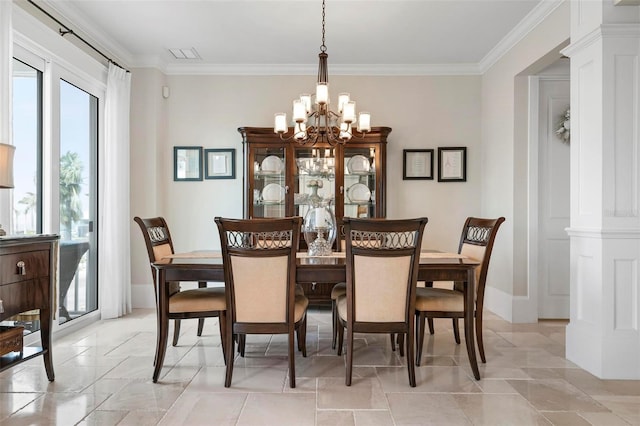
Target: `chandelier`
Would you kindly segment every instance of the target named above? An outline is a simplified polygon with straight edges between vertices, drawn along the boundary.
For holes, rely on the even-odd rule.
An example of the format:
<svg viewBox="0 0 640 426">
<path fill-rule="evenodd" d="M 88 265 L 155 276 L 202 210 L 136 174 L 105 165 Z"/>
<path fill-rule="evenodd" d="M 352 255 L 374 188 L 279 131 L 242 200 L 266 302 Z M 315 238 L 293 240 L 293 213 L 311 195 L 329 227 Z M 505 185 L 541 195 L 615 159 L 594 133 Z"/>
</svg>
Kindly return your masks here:
<svg viewBox="0 0 640 426">
<path fill-rule="evenodd" d="M 339 93 L 338 98 L 338 112 L 330 111 L 329 106 L 329 90 L 327 58 L 325 39 L 325 0 L 322 1 L 322 43 L 320 47 L 318 75 L 314 102 L 311 94 L 306 93 L 301 94 L 299 99 L 293 100 L 293 112 L 294 130 L 292 135 L 286 139 L 284 135 L 289 131 L 288 127 L 286 113 L 275 113 L 274 132 L 278 134 L 283 141 L 294 139 L 299 143 L 313 145 L 319 142 L 325 142 L 332 146 L 346 143 L 354 136 L 362 138 L 371 130 L 370 119 L 370 113 L 362 111 L 356 121 L 356 102 L 350 99 L 350 93 Z M 354 132 L 353 125 L 357 125 Z"/>
</svg>

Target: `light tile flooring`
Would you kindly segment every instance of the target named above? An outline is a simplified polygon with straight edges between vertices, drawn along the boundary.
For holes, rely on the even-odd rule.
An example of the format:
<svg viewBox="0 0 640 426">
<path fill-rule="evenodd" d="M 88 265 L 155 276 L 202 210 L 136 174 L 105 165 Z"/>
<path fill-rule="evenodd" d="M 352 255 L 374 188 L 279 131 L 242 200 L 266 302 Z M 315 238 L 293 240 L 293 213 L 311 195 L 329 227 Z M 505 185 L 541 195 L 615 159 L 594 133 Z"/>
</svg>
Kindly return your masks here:
<svg viewBox="0 0 640 426">
<path fill-rule="evenodd" d="M 297 388 L 289 389 L 287 377 L 286 340 L 281 336 L 248 336 L 246 357 L 236 359 L 232 388 L 224 389 L 224 370 L 216 319 L 207 320 L 203 337 L 196 337 L 196 320 L 184 321 L 179 346 L 168 348 L 160 381 L 155 385 L 151 380 L 155 340 L 155 314 L 153 310 L 138 310 L 125 318 L 100 322 L 56 341 L 54 346 L 55 382 L 47 382 L 41 356 L 0 374 L 0 422 L 3 426 L 18 425 L 313 425 L 615 425 L 640 424 L 640 381 L 600 380 L 563 358 L 566 322 L 548 321 L 525 325 L 510 324 L 487 312 L 485 324 L 485 340 L 488 362 L 480 367 L 482 381 L 473 380 L 464 345 L 454 344 L 450 321 L 436 321 L 436 335 L 426 337 L 426 354 L 417 370 L 417 388 L 409 388 L 406 366 L 397 352 L 392 352 L 387 335 L 356 335 L 353 385 L 344 386 L 344 360 L 331 350 L 330 310 L 314 309 L 309 312 L 307 345 L 308 357 L 296 356 Z"/>
</svg>

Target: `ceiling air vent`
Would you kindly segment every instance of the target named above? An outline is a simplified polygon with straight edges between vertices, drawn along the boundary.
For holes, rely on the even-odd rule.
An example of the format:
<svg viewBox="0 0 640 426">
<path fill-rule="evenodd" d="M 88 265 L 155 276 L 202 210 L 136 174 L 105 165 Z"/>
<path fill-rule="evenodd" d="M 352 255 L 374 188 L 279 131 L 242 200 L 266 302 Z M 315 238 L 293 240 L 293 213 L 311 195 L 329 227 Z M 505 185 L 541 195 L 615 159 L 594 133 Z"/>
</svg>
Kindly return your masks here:
<svg viewBox="0 0 640 426">
<path fill-rule="evenodd" d="M 201 59 L 195 48 L 170 48 L 168 49 L 176 59 L 182 60 L 187 59 L 185 60 Z"/>
</svg>

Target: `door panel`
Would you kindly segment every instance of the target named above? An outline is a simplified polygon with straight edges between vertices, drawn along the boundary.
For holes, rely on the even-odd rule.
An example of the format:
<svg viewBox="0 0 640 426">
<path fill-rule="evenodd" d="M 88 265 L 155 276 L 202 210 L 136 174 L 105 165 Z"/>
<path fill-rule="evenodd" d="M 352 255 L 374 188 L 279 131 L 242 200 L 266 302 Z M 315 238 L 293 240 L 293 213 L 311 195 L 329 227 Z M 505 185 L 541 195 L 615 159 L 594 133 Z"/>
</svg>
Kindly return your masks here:
<svg viewBox="0 0 640 426">
<path fill-rule="evenodd" d="M 544 79 L 540 81 L 539 114 L 539 265 L 538 318 L 569 318 L 569 238 L 565 230 L 569 226 L 570 212 L 570 151 L 569 144 L 563 141 L 554 133 L 569 104 L 569 81 Z"/>
</svg>

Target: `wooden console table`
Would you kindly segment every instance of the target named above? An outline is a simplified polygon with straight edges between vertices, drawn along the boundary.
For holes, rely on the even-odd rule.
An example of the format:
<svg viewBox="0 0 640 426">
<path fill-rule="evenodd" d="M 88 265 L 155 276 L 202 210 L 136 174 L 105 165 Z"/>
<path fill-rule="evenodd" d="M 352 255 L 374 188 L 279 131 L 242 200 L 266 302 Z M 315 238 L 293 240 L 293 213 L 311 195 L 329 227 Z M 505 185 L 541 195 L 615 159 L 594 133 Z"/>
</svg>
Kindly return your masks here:
<svg viewBox="0 0 640 426">
<path fill-rule="evenodd" d="M 51 327 L 53 308 L 54 281 L 57 262 L 57 235 L 39 235 L 20 237 L 0 237 L 0 298 L 3 308 L 0 312 L 0 321 L 30 310 L 39 310 L 41 343 L 41 347 L 24 347 L 22 352 L 12 352 L 0 357 L 0 371 L 37 356 L 43 355 L 45 368 L 49 382 L 55 379 L 53 367 L 51 349 Z"/>
</svg>

